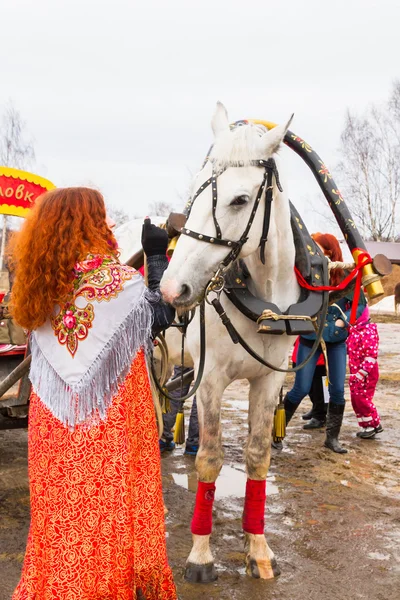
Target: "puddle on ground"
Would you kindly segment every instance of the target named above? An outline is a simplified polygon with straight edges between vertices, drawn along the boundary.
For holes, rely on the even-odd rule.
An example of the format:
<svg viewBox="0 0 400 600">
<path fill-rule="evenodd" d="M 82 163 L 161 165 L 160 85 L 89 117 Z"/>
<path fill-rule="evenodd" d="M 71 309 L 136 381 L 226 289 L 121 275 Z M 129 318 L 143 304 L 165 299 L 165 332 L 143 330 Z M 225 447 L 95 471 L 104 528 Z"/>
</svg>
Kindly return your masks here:
<svg viewBox="0 0 400 600">
<path fill-rule="evenodd" d="M 229 541 L 237 541 L 237 536 L 235 535 L 231 535 L 225 534 L 222 536 L 224 540 Z"/>
<path fill-rule="evenodd" d="M 367 555 L 368 557 L 369 558 L 374 560 L 385 561 L 390 560 L 390 555 L 376 552 L 372 552 Z"/>
<path fill-rule="evenodd" d="M 238 411 L 247 412 L 248 410 L 249 403 L 248 399 L 242 400 L 236 399 L 230 399 L 229 401 L 225 402 L 224 401 L 223 409 L 230 411 Z"/>
<path fill-rule="evenodd" d="M 247 477 L 243 468 L 236 468 L 228 465 L 224 465 L 221 470 L 220 474 L 216 483 L 216 499 L 224 498 L 233 496 L 239 498 L 243 498 L 245 494 L 246 481 Z M 189 474 L 177 473 L 172 473 L 172 477 L 175 483 L 179 486 L 196 493 L 197 487 L 197 476 L 195 472 Z M 272 475 L 267 478 L 267 496 L 275 495 L 279 493 L 279 489 L 275 483 L 275 476 Z"/>
</svg>

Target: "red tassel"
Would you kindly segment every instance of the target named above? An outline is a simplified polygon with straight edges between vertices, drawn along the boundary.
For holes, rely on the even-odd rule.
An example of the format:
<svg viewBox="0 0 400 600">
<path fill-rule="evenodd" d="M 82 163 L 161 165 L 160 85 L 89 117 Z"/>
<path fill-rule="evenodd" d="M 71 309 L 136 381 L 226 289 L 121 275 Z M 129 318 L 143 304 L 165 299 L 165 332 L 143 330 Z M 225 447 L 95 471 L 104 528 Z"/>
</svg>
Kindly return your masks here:
<svg viewBox="0 0 400 600">
<path fill-rule="evenodd" d="M 356 321 L 356 316 L 362 283 L 362 272 L 363 271 L 359 270 L 357 276 L 356 284 L 354 289 L 352 305 L 350 319 L 350 325 L 354 325 Z"/>
<path fill-rule="evenodd" d="M 212 531 L 212 511 L 216 487 L 215 483 L 207 483 L 198 481 L 195 509 L 191 525 L 191 533 L 198 535 L 209 535 Z"/>
<path fill-rule="evenodd" d="M 264 534 L 265 519 L 264 516 L 265 512 L 266 494 L 266 480 L 260 481 L 247 479 L 246 486 L 246 492 L 242 524 L 243 529 L 246 533 L 255 534 Z"/>
</svg>

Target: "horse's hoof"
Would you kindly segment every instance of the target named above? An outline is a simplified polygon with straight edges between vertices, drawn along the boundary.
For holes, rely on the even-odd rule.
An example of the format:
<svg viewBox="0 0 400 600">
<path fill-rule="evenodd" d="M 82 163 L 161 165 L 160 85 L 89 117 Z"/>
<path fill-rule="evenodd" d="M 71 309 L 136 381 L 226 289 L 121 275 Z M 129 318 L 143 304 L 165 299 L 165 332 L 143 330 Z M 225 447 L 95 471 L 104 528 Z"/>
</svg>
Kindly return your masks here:
<svg viewBox="0 0 400 600">
<path fill-rule="evenodd" d="M 215 563 L 200 564 L 196 564 L 187 562 L 185 572 L 185 580 L 192 583 L 210 583 L 216 580 L 218 577 L 214 564 Z"/>
<path fill-rule="evenodd" d="M 272 579 L 280 575 L 281 573 L 275 558 L 270 559 L 259 559 L 257 560 L 253 558 L 247 557 L 246 560 L 246 572 L 250 577 L 258 579 Z"/>
</svg>

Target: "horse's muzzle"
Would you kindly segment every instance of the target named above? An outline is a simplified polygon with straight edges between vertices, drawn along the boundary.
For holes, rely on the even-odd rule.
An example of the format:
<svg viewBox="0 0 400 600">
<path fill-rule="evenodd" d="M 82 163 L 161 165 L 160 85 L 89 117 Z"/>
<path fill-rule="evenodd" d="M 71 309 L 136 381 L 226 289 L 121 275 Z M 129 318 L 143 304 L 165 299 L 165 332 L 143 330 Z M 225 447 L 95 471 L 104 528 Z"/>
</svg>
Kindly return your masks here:
<svg viewBox="0 0 400 600">
<path fill-rule="evenodd" d="M 168 280 L 164 283 L 162 283 L 160 289 L 164 300 L 176 308 L 183 308 L 190 307 L 194 304 L 196 299 L 194 295 L 192 285 L 184 283 L 180 284 L 173 280 Z"/>
</svg>

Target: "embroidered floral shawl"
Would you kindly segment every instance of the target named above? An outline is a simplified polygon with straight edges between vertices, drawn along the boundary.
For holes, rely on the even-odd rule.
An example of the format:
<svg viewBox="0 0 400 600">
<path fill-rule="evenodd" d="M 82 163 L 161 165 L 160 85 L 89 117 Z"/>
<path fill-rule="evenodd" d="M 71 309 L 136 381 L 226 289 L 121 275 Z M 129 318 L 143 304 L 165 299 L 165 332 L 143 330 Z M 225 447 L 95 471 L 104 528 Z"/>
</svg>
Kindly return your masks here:
<svg viewBox="0 0 400 600">
<path fill-rule="evenodd" d="M 121 264 L 111 257 L 89 256 L 87 260 L 77 264 L 74 269 L 71 296 L 63 306 L 56 306 L 52 315 L 45 324 L 33 332 L 31 338 L 32 359 L 30 378 L 35 392 L 56 418 L 71 429 L 80 424 L 93 425 L 106 418 L 107 410 L 120 385 L 124 380 L 138 350 L 143 347 L 147 349 L 151 337 L 152 311 L 147 297 L 149 293 L 140 274 L 132 268 Z"/>
</svg>

